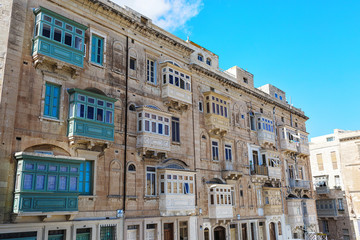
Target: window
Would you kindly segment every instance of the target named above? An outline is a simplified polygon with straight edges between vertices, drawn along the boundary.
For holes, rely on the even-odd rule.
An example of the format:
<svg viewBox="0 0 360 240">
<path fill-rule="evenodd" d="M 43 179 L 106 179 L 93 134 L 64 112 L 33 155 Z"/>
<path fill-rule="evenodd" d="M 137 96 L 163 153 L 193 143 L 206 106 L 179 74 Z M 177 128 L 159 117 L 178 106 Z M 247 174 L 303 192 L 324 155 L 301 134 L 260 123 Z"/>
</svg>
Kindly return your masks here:
<svg viewBox="0 0 360 240">
<path fill-rule="evenodd" d="M 334 141 L 336 139 L 333 137 L 327 137 L 326 140 L 328 142 Z"/>
<path fill-rule="evenodd" d="M 198 60 L 202 62 L 204 61 L 203 58 L 204 57 L 200 54 L 198 54 Z"/>
<path fill-rule="evenodd" d="M 115 240 L 116 238 L 116 227 L 114 226 L 100 226 L 100 240 Z"/>
<path fill-rule="evenodd" d="M 45 86 L 46 87 L 45 94 L 44 114 L 44 116 L 45 116 L 58 119 L 59 117 L 60 94 L 60 86 L 55 85 L 48 83 L 46 83 Z"/>
<path fill-rule="evenodd" d="M 79 189 L 80 195 L 91 195 L 92 193 L 92 189 L 93 183 L 92 185 L 93 179 L 93 162 L 91 161 L 85 161 L 85 162 L 80 164 L 80 168 L 79 185 Z"/>
<path fill-rule="evenodd" d="M 147 60 L 147 82 L 154 84 L 156 84 L 156 61 L 148 59 Z"/>
<path fill-rule="evenodd" d="M 113 125 L 114 105 L 114 100 L 101 95 L 95 94 L 81 90 L 75 89 L 69 90 L 70 96 L 69 118 L 79 118 L 88 120 L 96 122 L 101 122 L 107 124 Z"/>
<path fill-rule="evenodd" d="M 343 201 L 343 199 L 338 199 L 338 210 L 344 210 Z"/>
<path fill-rule="evenodd" d="M 234 188 L 229 186 L 218 186 L 210 188 L 210 205 L 215 205 L 232 206 L 233 204 L 233 194 Z"/>
<path fill-rule="evenodd" d="M 318 165 L 318 169 L 319 171 L 323 171 L 324 169 L 322 155 L 320 152 L 320 154 L 316 154 L 317 161 Z"/>
<path fill-rule="evenodd" d="M 160 194 L 194 194 L 194 177 L 193 175 L 181 174 L 165 173 L 167 174 L 161 174 L 160 177 Z"/>
<path fill-rule="evenodd" d="M 339 188 L 341 185 L 340 179 L 339 175 L 335 175 L 334 177 L 335 181 L 335 187 Z"/>
<path fill-rule="evenodd" d="M 256 130 L 255 121 L 255 117 L 253 113 L 251 112 L 249 113 L 250 123 L 250 129 L 254 131 Z"/>
<path fill-rule="evenodd" d="M 211 66 L 211 59 L 209 58 L 206 59 L 206 64 L 210 66 Z"/>
<path fill-rule="evenodd" d="M 103 60 L 104 42 L 104 38 L 98 36 L 93 34 L 92 36 L 92 40 L 91 45 L 92 43 L 91 50 L 91 62 L 101 65 L 103 65 Z"/>
<path fill-rule="evenodd" d="M 284 98 L 281 96 L 279 96 L 279 99 L 282 100 Z"/>
<path fill-rule="evenodd" d="M 167 117 L 148 112 L 143 111 L 138 113 L 138 131 L 141 132 L 150 132 L 154 134 L 164 135 L 166 136 L 170 136 L 169 118 Z"/>
<path fill-rule="evenodd" d="M 129 63 L 131 71 L 132 70 L 136 70 L 136 59 L 134 58 L 130 58 L 130 63 Z"/>
<path fill-rule="evenodd" d="M 258 129 L 261 130 L 270 132 L 274 132 L 273 123 L 273 121 L 269 119 L 262 117 L 260 118 L 258 118 Z"/>
<path fill-rule="evenodd" d="M 215 161 L 219 161 L 219 155 L 218 142 L 216 141 L 212 141 L 212 160 Z"/>
<path fill-rule="evenodd" d="M 275 94 L 275 98 L 278 98 L 278 94 L 276 92 Z"/>
<path fill-rule="evenodd" d="M 184 221 L 185 222 L 179 222 L 180 240 L 188 240 L 188 222 Z"/>
<path fill-rule="evenodd" d="M 227 144 L 225 144 L 225 160 L 228 161 L 232 161 L 232 146 Z"/>
<path fill-rule="evenodd" d="M 162 67 L 162 74 L 163 84 L 171 84 L 171 85 L 187 91 L 191 91 L 191 80 L 190 76 L 177 70 L 175 70 L 172 68 L 168 67 L 164 67 L 163 69 Z"/>
<path fill-rule="evenodd" d="M 203 112 L 203 102 L 201 101 L 199 101 L 198 105 L 199 103 L 198 107 L 199 105 L 199 111 L 202 112 Z"/>
<path fill-rule="evenodd" d="M 180 142 L 180 125 L 179 118 L 173 117 L 172 118 L 172 141 L 175 142 Z"/>
<path fill-rule="evenodd" d="M 327 220 L 322 220 L 323 229 L 324 233 L 329 233 L 329 229 L 328 222 Z"/>
<path fill-rule="evenodd" d="M 146 169 L 146 195 L 149 196 L 155 196 L 156 194 L 156 168 L 154 167 L 147 166 Z"/>
<path fill-rule="evenodd" d="M 244 77 L 243 80 L 243 82 L 247 84 L 248 83 L 248 79 Z"/>
<path fill-rule="evenodd" d="M 134 164 L 130 164 L 128 167 L 128 171 L 131 172 L 136 172 L 136 168 Z"/>
<path fill-rule="evenodd" d="M 228 102 L 225 97 L 215 94 L 214 95 L 211 93 L 207 93 L 210 94 L 206 96 L 206 111 L 207 113 L 214 114 L 218 115 L 222 117 L 228 118 Z"/>
<path fill-rule="evenodd" d="M 334 150 L 332 153 L 331 151 L 331 155 L 332 165 L 334 170 L 338 169 L 337 160 L 336 156 L 336 152 Z"/>
</svg>

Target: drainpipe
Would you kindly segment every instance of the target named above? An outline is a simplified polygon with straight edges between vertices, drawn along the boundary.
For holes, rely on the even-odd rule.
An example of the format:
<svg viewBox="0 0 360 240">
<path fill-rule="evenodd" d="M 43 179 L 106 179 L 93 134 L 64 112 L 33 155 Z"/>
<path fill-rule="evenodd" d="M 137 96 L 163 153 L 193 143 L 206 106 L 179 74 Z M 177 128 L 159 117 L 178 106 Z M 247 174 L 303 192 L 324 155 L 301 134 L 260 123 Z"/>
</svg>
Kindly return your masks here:
<svg viewBox="0 0 360 240">
<path fill-rule="evenodd" d="M 193 137 L 193 142 L 194 166 L 195 172 L 197 168 L 196 159 L 196 153 L 195 132 L 195 125 L 194 127 L 195 122 L 194 115 L 195 109 L 196 108 L 192 107 L 192 117 Z M 196 171 L 195 173 L 194 179 L 195 183 L 195 191 L 196 195 L 195 200 L 195 209 L 197 206 L 197 184 Z M 191 78 L 191 87 L 193 90 L 193 78 Z M 194 94 L 192 94 L 192 102 L 194 103 L 194 98 Z M 203 106 L 203 111 L 204 109 L 204 102 L 202 102 Z M 192 106 L 194 106 L 194 104 L 193 104 Z M 200 138 L 201 140 L 201 135 Z M 196 105 L 196 102 L 195 104 Z M 201 145 L 201 142 L 200 143 Z M 201 155 L 201 152 L 200 153 Z"/>
<path fill-rule="evenodd" d="M 126 82 L 125 89 L 125 113 L 124 140 L 124 165 L 123 163 L 124 170 L 123 189 L 123 207 L 124 215 L 125 217 L 126 193 L 126 176 L 127 170 L 126 172 L 127 153 L 127 139 L 128 127 L 127 129 L 128 121 L 128 60 L 129 56 L 128 41 L 128 36 L 126 36 L 126 65 L 125 78 Z"/>
</svg>

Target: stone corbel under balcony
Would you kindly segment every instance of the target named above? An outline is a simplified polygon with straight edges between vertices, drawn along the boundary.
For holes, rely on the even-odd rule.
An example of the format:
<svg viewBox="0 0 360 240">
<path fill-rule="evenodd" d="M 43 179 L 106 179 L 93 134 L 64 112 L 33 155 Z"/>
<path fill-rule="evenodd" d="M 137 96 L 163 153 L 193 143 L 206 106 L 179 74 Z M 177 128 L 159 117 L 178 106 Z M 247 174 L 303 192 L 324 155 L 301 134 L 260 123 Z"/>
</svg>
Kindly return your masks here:
<svg viewBox="0 0 360 240">
<path fill-rule="evenodd" d="M 180 101 L 169 99 L 167 99 L 164 103 L 168 108 L 169 111 L 176 112 L 182 114 L 183 112 L 188 110 L 189 106 L 189 104 Z"/>
<path fill-rule="evenodd" d="M 81 136 L 71 136 L 69 137 L 68 138 L 69 142 L 69 146 L 78 149 L 82 149 L 96 151 L 102 152 L 104 149 L 109 148 L 112 144 L 111 142 L 99 139 L 94 139 Z"/>
<path fill-rule="evenodd" d="M 38 217 L 42 222 L 46 222 L 55 221 L 52 219 L 50 219 L 54 216 L 64 216 L 67 221 L 70 221 L 74 219 L 78 213 L 78 211 L 67 211 L 59 212 L 61 211 L 57 212 L 25 212 L 13 213 L 12 216 L 12 222 L 22 222 L 24 218 L 31 217 Z"/>
<path fill-rule="evenodd" d="M 210 135 L 218 136 L 223 137 L 227 134 L 228 130 L 227 129 L 223 129 L 214 127 L 215 128 L 212 128 L 209 130 L 208 131 Z"/>
<path fill-rule="evenodd" d="M 229 170 L 223 170 L 222 173 L 222 178 L 226 180 L 238 180 L 242 177 L 243 173 L 241 171 Z"/>
<path fill-rule="evenodd" d="M 79 75 L 82 68 L 74 65 L 70 64 L 64 62 L 45 55 L 37 53 L 38 54 L 33 55 L 33 59 L 34 67 L 36 68 L 40 66 L 41 65 L 45 65 L 50 66 L 53 71 L 53 72 L 57 73 L 64 72 L 68 72 L 72 75 L 70 76 L 75 79 Z"/>
</svg>

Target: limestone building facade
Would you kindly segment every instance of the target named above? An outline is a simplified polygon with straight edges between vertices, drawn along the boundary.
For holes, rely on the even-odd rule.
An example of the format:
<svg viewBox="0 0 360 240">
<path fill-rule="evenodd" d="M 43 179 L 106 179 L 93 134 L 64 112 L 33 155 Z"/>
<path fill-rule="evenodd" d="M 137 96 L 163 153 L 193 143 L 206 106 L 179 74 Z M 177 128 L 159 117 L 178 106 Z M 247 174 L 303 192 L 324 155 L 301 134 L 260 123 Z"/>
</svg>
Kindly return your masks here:
<svg viewBox="0 0 360 240">
<path fill-rule="evenodd" d="M 360 239 L 359 232 L 359 197 L 358 193 L 359 189 L 358 183 L 359 177 L 359 146 L 360 131 L 350 131 L 335 129 L 334 133 L 317 137 L 311 138 L 310 147 L 310 156 L 313 179 L 316 195 L 316 204 L 319 226 L 320 230 L 328 235 L 328 239 L 352 239 Z"/>
<path fill-rule="evenodd" d="M 303 111 L 287 103 L 285 92 L 270 84 L 255 89 L 252 74 L 236 66 L 225 71 L 219 70 L 219 56 L 195 43 L 183 40 L 154 25 L 150 19 L 131 9 L 121 7 L 107 0 L 9 0 L 2 4 L 0 47 L 2 52 L 0 60 L 0 137 L 1 143 L 0 162 L 0 239 L 162 239 L 198 239 L 210 240 L 230 239 L 257 240 L 304 239 L 304 233 L 318 231 L 316 211 L 312 188 L 306 127 L 305 123 L 308 118 Z"/>
</svg>

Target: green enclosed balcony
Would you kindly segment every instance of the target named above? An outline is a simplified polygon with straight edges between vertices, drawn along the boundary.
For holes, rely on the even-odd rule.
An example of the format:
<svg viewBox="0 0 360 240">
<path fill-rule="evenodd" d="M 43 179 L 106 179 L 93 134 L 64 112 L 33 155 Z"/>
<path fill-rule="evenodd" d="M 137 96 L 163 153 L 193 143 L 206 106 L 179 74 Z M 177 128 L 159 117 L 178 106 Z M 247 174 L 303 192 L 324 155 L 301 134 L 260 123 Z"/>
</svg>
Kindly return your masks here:
<svg viewBox="0 0 360 240">
<path fill-rule="evenodd" d="M 85 48 L 84 44 L 85 32 L 87 27 L 42 7 L 40 7 L 34 10 L 35 18 L 35 26 L 33 42 L 33 50 L 32 55 L 35 63 L 55 59 L 82 68 L 84 59 Z M 61 63 L 54 62 L 58 65 L 61 65 Z"/>
<path fill-rule="evenodd" d="M 72 140 L 77 137 L 87 138 L 106 141 L 114 141 L 114 104 L 117 100 L 104 95 L 80 89 L 70 89 L 68 92 L 70 96 L 70 100 L 68 126 L 68 136 L 70 140 Z"/>
<path fill-rule="evenodd" d="M 84 159 L 64 156 L 59 156 L 29 152 L 20 152 L 15 154 L 15 158 L 18 160 L 15 188 L 14 203 L 13 212 L 22 215 L 29 213 L 37 215 L 46 214 L 50 212 L 74 212 L 78 211 L 78 206 L 80 166 Z"/>
</svg>

